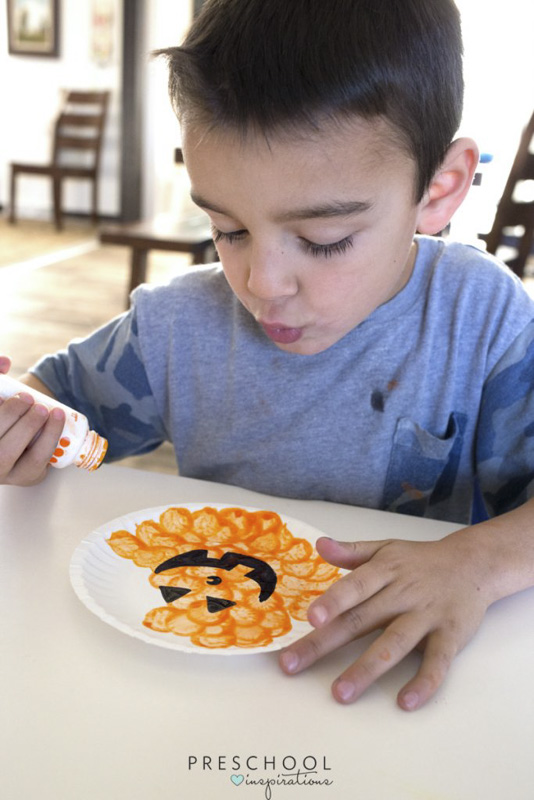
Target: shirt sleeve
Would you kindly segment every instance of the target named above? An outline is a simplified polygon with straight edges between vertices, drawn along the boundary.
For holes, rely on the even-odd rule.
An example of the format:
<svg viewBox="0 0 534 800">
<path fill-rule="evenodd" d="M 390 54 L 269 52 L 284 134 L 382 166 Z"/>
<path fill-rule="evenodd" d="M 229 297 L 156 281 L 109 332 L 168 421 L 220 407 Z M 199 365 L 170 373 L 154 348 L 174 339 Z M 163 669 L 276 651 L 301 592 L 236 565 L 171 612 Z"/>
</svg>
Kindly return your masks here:
<svg viewBox="0 0 534 800">
<path fill-rule="evenodd" d="M 477 443 L 477 476 L 484 501 L 490 515 L 498 515 L 521 505 L 534 495 L 534 321 L 531 321 L 516 339 L 494 367 L 485 385 L 480 410 Z"/>
<path fill-rule="evenodd" d="M 108 439 L 107 461 L 149 452 L 169 438 L 158 410 L 144 365 L 139 342 L 136 312 L 134 308 L 113 320 L 84 339 L 71 342 L 66 349 L 43 358 L 30 371 L 46 385 L 59 401 L 86 415 L 92 428 Z"/>
</svg>

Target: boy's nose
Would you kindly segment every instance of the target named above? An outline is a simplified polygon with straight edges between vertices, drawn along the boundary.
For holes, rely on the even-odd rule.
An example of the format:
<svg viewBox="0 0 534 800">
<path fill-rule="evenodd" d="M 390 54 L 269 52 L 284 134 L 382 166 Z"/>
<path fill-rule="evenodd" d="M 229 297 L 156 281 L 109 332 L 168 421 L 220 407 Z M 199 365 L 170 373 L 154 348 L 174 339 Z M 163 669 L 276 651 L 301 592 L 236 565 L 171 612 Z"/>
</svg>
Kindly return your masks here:
<svg viewBox="0 0 534 800">
<path fill-rule="evenodd" d="M 270 300 L 292 296 L 296 294 L 298 290 L 297 279 L 290 266 L 283 258 L 272 256 L 270 258 L 254 259 L 249 265 L 247 287 L 250 292 L 256 297 L 263 300 Z"/>
</svg>

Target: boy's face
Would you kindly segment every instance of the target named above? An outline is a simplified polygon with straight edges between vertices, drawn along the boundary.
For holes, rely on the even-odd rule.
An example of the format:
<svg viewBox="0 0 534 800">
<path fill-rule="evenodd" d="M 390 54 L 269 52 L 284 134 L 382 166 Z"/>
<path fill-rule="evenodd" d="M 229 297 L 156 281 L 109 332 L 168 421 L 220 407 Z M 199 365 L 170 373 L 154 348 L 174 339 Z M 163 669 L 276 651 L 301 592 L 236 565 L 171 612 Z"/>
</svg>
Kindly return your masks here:
<svg viewBox="0 0 534 800">
<path fill-rule="evenodd" d="M 318 353 L 332 346 L 380 306 L 400 291 L 410 277 L 415 257 L 414 237 L 420 206 L 414 205 L 415 164 L 395 141 L 382 120 L 365 121 L 357 119 L 338 127 L 332 125 L 306 137 L 266 139 L 252 134 L 242 143 L 237 134 L 213 132 L 207 134 L 184 127 L 184 156 L 191 179 L 193 199 L 209 214 L 222 266 L 230 286 L 270 339 L 282 350 L 305 355 Z"/>
</svg>

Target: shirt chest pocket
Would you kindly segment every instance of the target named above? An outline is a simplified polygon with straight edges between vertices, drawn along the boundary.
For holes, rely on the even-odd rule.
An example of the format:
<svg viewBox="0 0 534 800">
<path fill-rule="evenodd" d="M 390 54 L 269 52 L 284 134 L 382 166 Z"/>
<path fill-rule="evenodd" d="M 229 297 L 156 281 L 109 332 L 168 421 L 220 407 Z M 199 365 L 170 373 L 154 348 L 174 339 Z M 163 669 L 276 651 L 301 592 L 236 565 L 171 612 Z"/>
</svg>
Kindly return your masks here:
<svg viewBox="0 0 534 800">
<path fill-rule="evenodd" d="M 397 423 L 384 488 L 383 509 L 422 517 L 428 507 L 443 501 L 451 495 L 457 475 L 464 441 L 464 434 L 467 422 L 467 416 L 459 412 L 454 412 L 450 415 L 444 436 L 440 437 L 430 433 L 408 418 L 400 418 Z"/>
</svg>

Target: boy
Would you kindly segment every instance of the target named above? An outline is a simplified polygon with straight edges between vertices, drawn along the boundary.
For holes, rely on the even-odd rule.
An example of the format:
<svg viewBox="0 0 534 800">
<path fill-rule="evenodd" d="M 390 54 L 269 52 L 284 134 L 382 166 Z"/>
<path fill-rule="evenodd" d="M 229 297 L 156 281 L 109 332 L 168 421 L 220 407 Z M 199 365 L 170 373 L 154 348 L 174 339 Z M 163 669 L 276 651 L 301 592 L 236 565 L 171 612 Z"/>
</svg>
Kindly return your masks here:
<svg viewBox="0 0 534 800">
<path fill-rule="evenodd" d="M 181 48 L 168 49 L 171 94 L 183 127 L 183 147 L 195 201 L 210 215 L 222 266 L 195 270 L 165 287 L 141 288 L 134 293 L 131 310 L 84 341 L 40 362 L 26 380 L 87 414 L 93 426 L 110 440 L 111 457 L 149 450 L 167 438 L 174 442 L 181 473 L 280 495 L 323 499 L 469 523 L 476 480 L 492 519 L 434 542 L 385 541 L 342 543 L 322 538 L 316 547 L 324 558 L 351 571 L 310 607 L 309 618 L 315 630 L 281 654 L 282 669 L 294 674 L 346 642 L 380 628 L 384 631 L 332 686 L 339 702 L 353 702 L 375 680 L 418 646 L 425 649 L 419 671 L 398 694 L 399 706 L 414 711 L 431 698 L 444 679 L 452 659 L 475 632 L 491 602 L 534 584 L 531 484 L 534 466 L 531 429 L 534 308 L 519 282 L 495 260 L 474 249 L 436 238 L 469 190 L 479 153 L 471 139 L 452 140 L 460 120 L 462 93 L 460 24 L 451 0 L 218 0 L 207 3 Z M 0 455 L 4 482 L 28 484 L 42 478 L 62 423 L 23 396 L 0 405 Z"/>
</svg>

